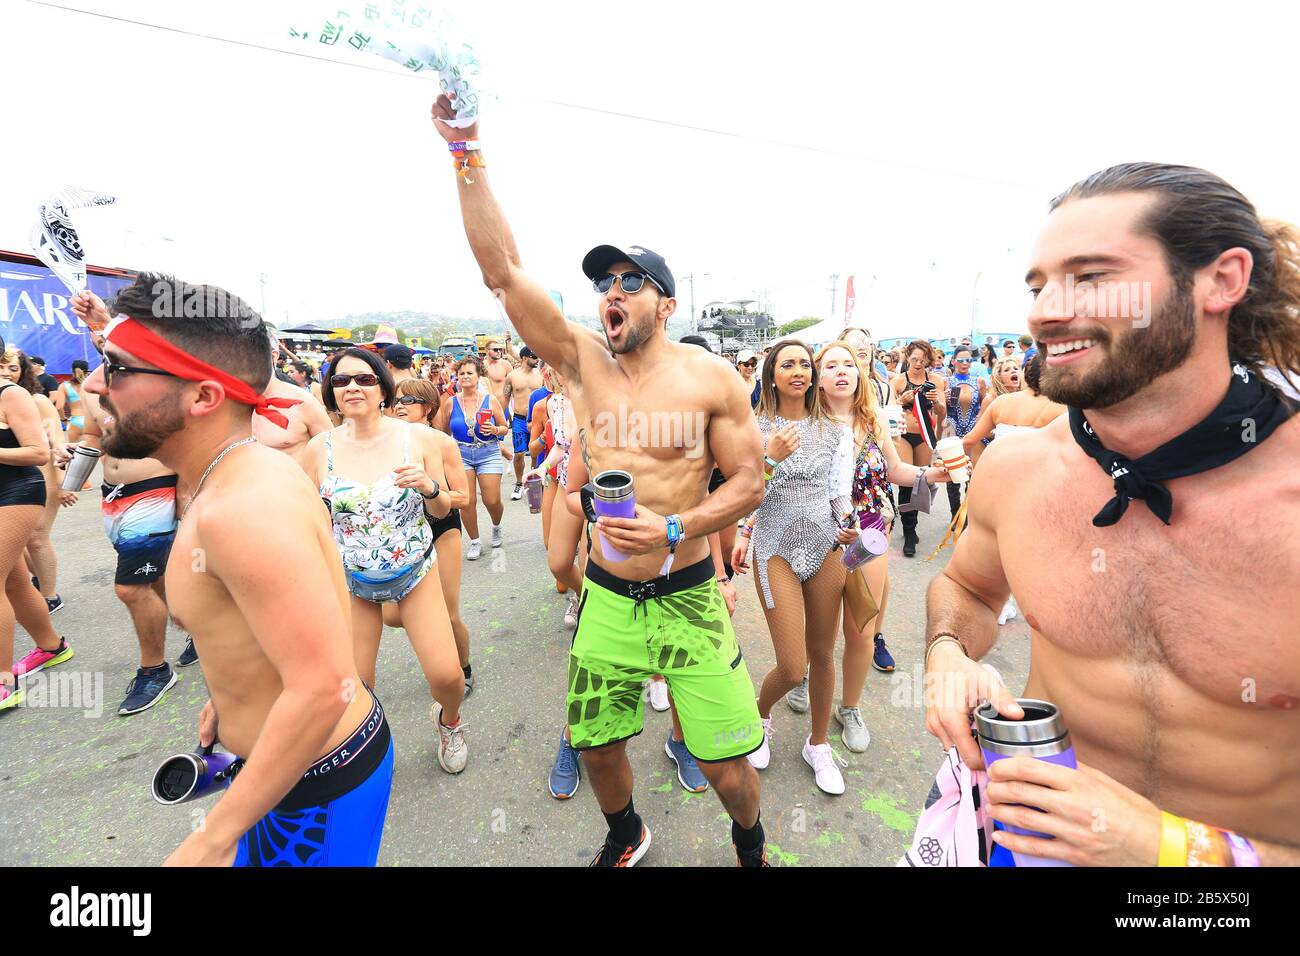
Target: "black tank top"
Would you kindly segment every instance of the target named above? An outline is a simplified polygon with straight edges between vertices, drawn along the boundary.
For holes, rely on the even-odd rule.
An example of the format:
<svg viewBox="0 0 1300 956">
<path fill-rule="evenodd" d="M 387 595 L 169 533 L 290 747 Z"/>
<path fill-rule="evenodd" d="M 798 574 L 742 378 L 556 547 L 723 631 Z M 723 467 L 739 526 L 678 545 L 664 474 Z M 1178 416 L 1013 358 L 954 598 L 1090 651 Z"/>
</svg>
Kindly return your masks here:
<svg viewBox="0 0 1300 956">
<path fill-rule="evenodd" d="M 43 482 L 44 478 L 39 468 L 34 465 L 16 465 L 0 463 L 0 486 L 5 486 L 18 481 L 28 481 L 34 478 Z M 0 427 L 0 448 L 11 449 L 17 449 L 22 446 L 9 426 Z M 17 386 L 13 383 L 8 383 L 0 387 L 0 395 L 9 388 Z"/>
</svg>

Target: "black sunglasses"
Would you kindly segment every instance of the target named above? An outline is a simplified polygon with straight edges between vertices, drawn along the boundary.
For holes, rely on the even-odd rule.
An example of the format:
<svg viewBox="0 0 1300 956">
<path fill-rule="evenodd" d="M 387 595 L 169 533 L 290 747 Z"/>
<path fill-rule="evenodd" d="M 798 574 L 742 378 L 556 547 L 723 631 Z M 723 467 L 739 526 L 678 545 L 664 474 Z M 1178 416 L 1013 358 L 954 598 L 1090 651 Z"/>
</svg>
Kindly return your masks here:
<svg viewBox="0 0 1300 956">
<path fill-rule="evenodd" d="M 163 370 L 138 367 L 132 367 L 105 361 L 103 366 L 106 387 L 112 388 L 114 376 L 121 374 L 149 374 L 177 378 L 182 377 Z"/>
<path fill-rule="evenodd" d="M 345 388 L 354 381 L 361 387 L 375 387 L 379 382 L 378 376 L 372 373 L 361 373 L 356 375 L 340 374 L 334 374 L 330 376 L 330 385 L 335 388 Z"/>
<path fill-rule="evenodd" d="M 608 292 L 617 280 L 623 292 L 630 295 L 635 294 L 641 290 L 646 280 L 648 280 L 663 292 L 662 287 L 651 277 L 646 274 L 638 272 L 626 272 L 616 276 L 608 273 L 593 280 L 593 286 L 596 292 L 603 294 Z"/>
<path fill-rule="evenodd" d="M 420 404 L 424 405 L 429 403 L 413 395 L 403 395 L 396 400 L 396 404 L 401 405 L 405 405 Z"/>
</svg>

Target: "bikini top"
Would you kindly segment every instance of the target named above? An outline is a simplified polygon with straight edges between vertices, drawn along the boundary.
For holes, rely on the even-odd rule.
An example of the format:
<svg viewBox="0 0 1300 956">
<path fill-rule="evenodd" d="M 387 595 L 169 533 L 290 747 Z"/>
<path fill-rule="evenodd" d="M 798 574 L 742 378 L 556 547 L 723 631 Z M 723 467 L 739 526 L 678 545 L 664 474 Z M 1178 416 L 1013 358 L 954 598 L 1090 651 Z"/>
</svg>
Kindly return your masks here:
<svg viewBox="0 0 1300 956">
<path fill-rule="evenodd" d="M 390 472 L 368 485 L 334 474 L 333 447 L 333 432 L 327 432 L 325 440 L 327 472 L 319 490 L 330 508 L 336 539 L 344 552 L 374 550 L 374 558 L 400 561 L 400 553 L 395 559 L 393 552 L 410 553 L 416 546 L 414 539 L 421 538 L 424 512 L 423 498 L 416 489 L 397 487 L 395 472 Z M 409 463 L 412 426 L 407 423 L 403 441 L 402 465 Z M 357 560 L 349 563 L 366 567 L 367 561 Z"/>
</svg>

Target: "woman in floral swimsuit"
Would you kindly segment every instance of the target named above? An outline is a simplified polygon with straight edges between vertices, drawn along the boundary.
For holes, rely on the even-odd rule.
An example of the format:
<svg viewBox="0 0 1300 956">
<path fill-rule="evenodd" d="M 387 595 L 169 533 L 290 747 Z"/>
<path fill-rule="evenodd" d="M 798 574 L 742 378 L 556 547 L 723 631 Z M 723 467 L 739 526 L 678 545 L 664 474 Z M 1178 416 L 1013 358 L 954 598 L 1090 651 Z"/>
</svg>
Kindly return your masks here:
<svg viewBox="0 0 1300 956">
<path fill-rule="evenodd" d="M 351 347 L 333 362 L 323 395 L 327 409 L 339 415 L 344 424 L 311 440 L 303 464 L 330 510 L 335 536 L 350 589 L 355 660 L 362 679 L 373 685 L 382 628 L 381 601 L 394 601 L 434 697 L 433 714 L 439 734 L 438 760 L 445 771 L 456 774 L 465 768 L 468 753 L 459 712 L 466 689 L 439 575 L 428 573 L 436 558 L 430 521 L 447 517 L 451 507 L 440 450 L 431 432 L 382 413 L 397 397 L 393 379 L 380 358 L 364 350 Z"/>
</svg>

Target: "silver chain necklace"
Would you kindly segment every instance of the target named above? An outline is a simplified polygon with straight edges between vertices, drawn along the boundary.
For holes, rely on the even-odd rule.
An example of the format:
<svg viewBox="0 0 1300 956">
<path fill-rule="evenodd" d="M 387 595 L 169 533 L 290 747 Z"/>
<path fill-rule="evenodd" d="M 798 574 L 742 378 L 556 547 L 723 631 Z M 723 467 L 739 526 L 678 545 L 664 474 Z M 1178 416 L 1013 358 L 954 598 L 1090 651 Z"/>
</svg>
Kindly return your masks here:
<svg viewBox="0 0 1300 956">
<path fill-rule="evenodd" d="M 208 476 L 230 451 L 241 446 L 251 443 L 257 440 L 254 436 L 234 442 L 221 451 L 207 467 L 195 487 L 180 517 L 182 523 L 185 517 L 201 489 Z"/>
</svg>

